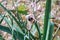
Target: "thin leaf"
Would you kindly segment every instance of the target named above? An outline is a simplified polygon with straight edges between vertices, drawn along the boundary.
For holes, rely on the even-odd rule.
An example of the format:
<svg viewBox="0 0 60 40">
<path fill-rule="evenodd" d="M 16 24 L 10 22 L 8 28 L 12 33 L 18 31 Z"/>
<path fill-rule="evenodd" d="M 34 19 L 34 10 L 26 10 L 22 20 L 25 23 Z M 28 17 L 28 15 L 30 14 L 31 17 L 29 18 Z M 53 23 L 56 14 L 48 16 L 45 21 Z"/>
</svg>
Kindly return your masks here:
<svg viewBox="0 0 60 40">
<path fill-rule="evenodd" d="M 44 24 L 44 32 L 43 39 L 41 40 L 48 40 L 48 36 L 50 27 L 50 18 L 51 6 L 51 0 L 46 0 L 46 8 L 45 13 Z"/>
<path fill-rule="evenodd" d="M 39 35 L 39 40 L 41 40 L 41 35 L 39 26 L 37 22 L 36 20 L 35 25 L 38 31 Z"/>
<path fill-rule="evenodd" d="M 5 16 L 6 15 L 4 15 L 0 22 L 0 24 L 1 24 Z"/>
<path fill-rule="evenodd" d="M 24 34 L 22 34 L 18 32 L 14 30 L 14 37 L 15 35 L 16 39 L 23 40 L 24 38 Z M 10 34 L 13 34 L 11 33 L 12 29 L 11 30 L 7 27 L 0 25 L 0 30 L 4 31 Z M 16 34 L 18 33 L 18 37 Z"/>
<path fill-rule="evenodd" d="M 50 26 L 49 33 L 50 31 L 49 35 L 48 40 L 52 40 L 53 36 L 52 33 L 53 35 L 54 27 L 54 23 L 50 23 Z"/>
<path fill-rule="evenodd" d="M 7 10 L 0 2 L 0 6 L 6 11 L 7 11 L 10 16 L 12 16 L 12 17 L 19 26 L 21 28 L 22 28 L 21 25 L 17 20 L 12 14 L 10 10 Z"/>
</svg>

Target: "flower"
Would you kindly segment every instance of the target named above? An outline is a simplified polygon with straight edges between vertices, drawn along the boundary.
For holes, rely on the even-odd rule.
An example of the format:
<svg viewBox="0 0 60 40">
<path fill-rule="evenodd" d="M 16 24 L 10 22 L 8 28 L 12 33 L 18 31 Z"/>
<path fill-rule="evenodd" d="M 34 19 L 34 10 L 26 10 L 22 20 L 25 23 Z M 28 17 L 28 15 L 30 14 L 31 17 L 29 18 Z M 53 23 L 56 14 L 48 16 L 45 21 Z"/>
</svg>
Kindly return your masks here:
<svg viewBox="0 0 60 40">
<path fill-rule="evenodd" d="M 27 24 L 27 29 L 30 30 L 31 30 L 31 27 L 35 20 L 35 18 L 33 14 L 28 14 L 27 16 L 26 14 Z"/>
<path fill-rule="evenodd" d="M 26 19 L 32 23 L 34 22 L 35 18 L 33 14 L 30 14 L 26 16 Z"/>
</svg>

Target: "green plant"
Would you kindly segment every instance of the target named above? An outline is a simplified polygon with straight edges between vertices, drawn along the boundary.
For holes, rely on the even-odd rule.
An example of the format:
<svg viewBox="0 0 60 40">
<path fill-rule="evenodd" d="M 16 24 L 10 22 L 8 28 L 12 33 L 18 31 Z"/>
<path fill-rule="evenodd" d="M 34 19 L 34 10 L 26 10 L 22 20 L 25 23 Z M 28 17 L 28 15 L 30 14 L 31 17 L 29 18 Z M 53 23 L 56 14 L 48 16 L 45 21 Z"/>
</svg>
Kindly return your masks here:
<svg viewBox="0 0 60 40">
<path fill-rule="evenodd" d="M 0 40 L 4 40 L 5 39 L 1 36 L 3 35 L 0 35 Z"/>
<path fill-rule="evenodd" d="M 54 28 L 54 24 L 51 26 L 51 22 L 50 22 L 50 15 L 52 14 L 50 13 L 51 12 L 51 0 L 46 0 L 46 10 L 45 10 L 45 18 L 44 18 L 44 35 L 43 35 L 43 39 L 42 40 L 52 40 L 52 34 L 53 32 L 52 32 Z M 51 32 L 52 32 L 52 33 Z"/>
<path fill-rule="evenodd" d="M 4 31 L 8 33 L 11 34 L 14 40 L 17 40 L 18 39 L 18 40 L 36 40 L 36 38 L 32 35 L 32 33 L 26 29 L 27 22 L 22 20 L 21 16 L 20 15 L 18 12 L 16 18 L 11 11 L 5 8 L 0 2 L 0 5 L 4 10 L 7 11 L 8 13 L 7 13 L 9 15 L 9 18 L 6 17 L 5 15 L 4 16 L 0 15 L 1 18 L 3 18 L 1 19 L 0 24 L 2 23 L 3 20 L 7 23 L 8 27 L 2 25 L 0 25 L 0 30 Z M 41 37 L 40 29 L 38 23 L 37 22 L 34 22 L 34 24 L 38 32 L 39 35 L 39 38 L 37 40 L 52 40 L 52 34 L 53 34 L 54 24 L 50 22 L 51 0 L 46 0 L 46 10 L 45 10 L 45 18 L 44 18 L 44 31 L 43 31 L 44 33 L 43 33 L 43 37 Z M 29 32 L 29 33 L 28 33 Z M 29 35 L 28 35 L 29 34 Z"/>
</svg>

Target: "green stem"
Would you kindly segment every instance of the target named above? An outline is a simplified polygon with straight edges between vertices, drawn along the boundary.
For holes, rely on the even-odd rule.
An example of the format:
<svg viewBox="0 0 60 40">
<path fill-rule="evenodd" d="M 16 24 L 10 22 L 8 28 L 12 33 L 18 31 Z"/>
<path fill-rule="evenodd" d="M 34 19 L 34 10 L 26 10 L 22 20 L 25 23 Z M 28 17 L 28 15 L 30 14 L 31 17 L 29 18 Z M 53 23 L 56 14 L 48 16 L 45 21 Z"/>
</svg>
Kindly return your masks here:
<svg viewBox="0 0 60 40">
<path fill-rule="evenodd" d="M 50 17 L 51 5 L 51 0 L 46 0 L 46 8 L 45 13 L 44 24 L 44 31 L 43 40 L 48 40 L 48 38 L 47 38 L 49 33 L 50 23 Z"/>
</svg>

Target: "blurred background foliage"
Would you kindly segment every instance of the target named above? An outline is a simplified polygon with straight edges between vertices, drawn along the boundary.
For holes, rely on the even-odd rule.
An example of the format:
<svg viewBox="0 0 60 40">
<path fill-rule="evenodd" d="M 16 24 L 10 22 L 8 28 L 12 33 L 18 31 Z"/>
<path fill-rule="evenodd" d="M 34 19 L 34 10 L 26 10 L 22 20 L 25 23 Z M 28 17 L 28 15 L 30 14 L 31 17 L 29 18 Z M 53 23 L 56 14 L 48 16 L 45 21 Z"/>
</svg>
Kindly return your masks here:
<svg viewBox="0 0 60 40">
<path fill-rule="evenodd" d="M 60 40 L 60 0 L 0 0 L 0 40 Z"/>
</svg>

